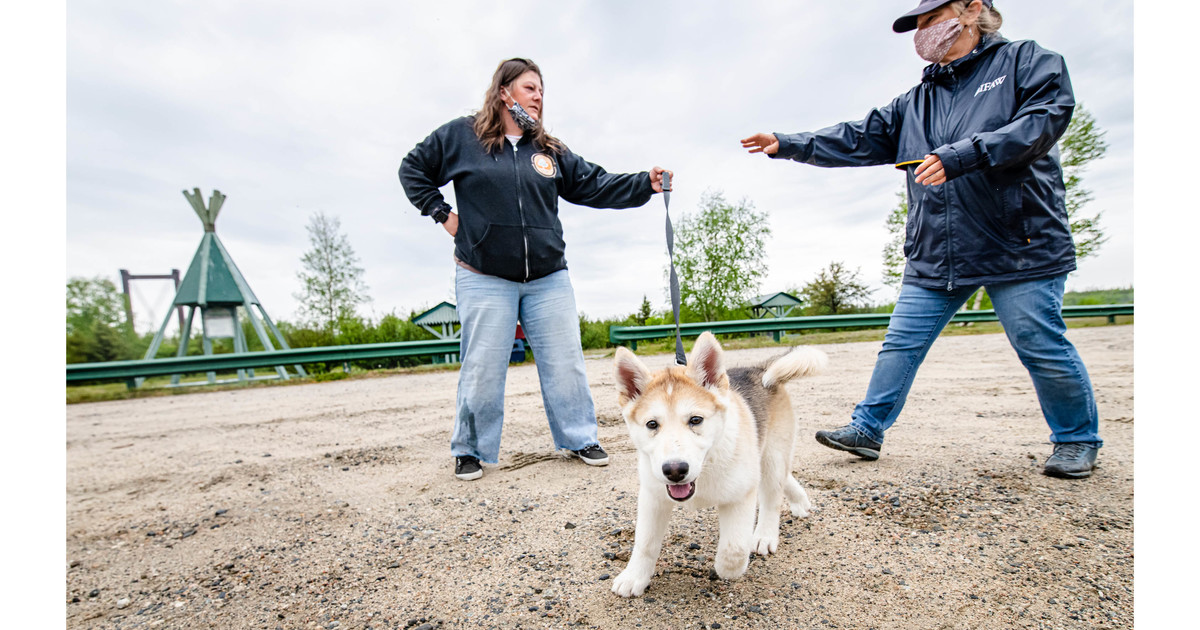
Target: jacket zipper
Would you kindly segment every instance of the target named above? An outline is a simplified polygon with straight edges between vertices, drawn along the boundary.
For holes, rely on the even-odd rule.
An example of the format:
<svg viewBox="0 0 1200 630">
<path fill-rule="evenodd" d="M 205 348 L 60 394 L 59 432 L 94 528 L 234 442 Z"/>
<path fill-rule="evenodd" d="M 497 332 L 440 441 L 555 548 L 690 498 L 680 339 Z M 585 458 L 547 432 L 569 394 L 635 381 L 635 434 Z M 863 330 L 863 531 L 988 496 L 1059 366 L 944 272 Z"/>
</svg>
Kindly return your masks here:
<svg viewBox="0 0 1200 630">
<path fill-rule="evenodd" d="M 528 282 L 530 274 L 529 261 L 529 248 L 525 217 L 523 211 L 523 204 L 520 192 L 521 182 L 519 171 L 519 163 L 517 159 L 517 155 L 518 149 L 516 144 L 513 145 L 514 165 L 514 171 L 517 183 L 517 194 L 519 215 L 521 220 L 522 233 L 524 249 L 524 254 L 525 276 L 524 281 Z"/>
<path fill-rule="evenodd" d="M 942 192 L 946 239 L 946 249 L 948 274 L 947 291 L 954 291 L 954 265 L 953 248 L 951 238 L 951 211 L 949 182 L 945 182 Z M 948 106 L 944 120 L 944 124 L 949 125 L 959 81 L 952 68 L 947 68 L 952 80 L 950 91 L 950 96 L 947 100 Z M 944 128 L 943 135 L 948 135 Z"/>
</svg>

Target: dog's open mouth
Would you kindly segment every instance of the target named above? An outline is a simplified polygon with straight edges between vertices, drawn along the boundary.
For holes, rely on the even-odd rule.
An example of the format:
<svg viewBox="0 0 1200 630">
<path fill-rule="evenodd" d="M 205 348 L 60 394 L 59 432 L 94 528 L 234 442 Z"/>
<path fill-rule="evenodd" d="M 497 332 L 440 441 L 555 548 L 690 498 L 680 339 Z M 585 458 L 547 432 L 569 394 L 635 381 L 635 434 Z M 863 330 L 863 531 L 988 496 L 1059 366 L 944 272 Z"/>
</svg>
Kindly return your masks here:
<svg viewBox="0 0 1200 630">
<path fill-rule="evenodd" d="M 695 493 L 695 486 L 694 481 L 686 484 L 668 484 L 667 487 L 668 492 L 671 498 L 677 501 L 684 501 L 690 498 Z"/>
</svg>

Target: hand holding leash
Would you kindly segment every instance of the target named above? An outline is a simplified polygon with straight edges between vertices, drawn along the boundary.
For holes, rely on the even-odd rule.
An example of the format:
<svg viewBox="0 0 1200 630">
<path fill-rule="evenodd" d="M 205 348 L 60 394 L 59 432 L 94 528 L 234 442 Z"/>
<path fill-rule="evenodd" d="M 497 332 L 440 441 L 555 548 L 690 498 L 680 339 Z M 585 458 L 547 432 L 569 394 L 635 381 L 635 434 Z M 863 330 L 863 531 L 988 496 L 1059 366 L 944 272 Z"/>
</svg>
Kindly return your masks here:
<svg viewBox="0 0 1200 630">
<path fill-rule="evenodd" d="M 670 192 L 670 183 L 672 172 L 655 165 L 649 172 L 652 188 L 656 193 L 661 192 Z"/>
</svg>

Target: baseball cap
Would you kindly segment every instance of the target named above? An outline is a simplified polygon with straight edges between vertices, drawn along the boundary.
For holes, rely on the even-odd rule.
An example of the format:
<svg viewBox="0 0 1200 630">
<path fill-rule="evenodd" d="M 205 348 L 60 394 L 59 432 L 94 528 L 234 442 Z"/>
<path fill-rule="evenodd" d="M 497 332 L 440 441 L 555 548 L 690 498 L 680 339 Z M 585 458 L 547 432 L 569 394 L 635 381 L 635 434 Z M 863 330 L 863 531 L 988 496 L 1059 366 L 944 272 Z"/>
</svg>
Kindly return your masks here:
<svg viewBox="0 0 1200 630">
<path fill-rule="evenodd" d="M 893 26 L 894 32 L 899 33 L 907 32 L 916 29 L 918 16 L 937 9 L 951 2 L 953 0 L 921 0 L 918 6 L 894 21 Z M 985 7 L 992 7 L 992 0 L 981 0 Z"/>
</svg>

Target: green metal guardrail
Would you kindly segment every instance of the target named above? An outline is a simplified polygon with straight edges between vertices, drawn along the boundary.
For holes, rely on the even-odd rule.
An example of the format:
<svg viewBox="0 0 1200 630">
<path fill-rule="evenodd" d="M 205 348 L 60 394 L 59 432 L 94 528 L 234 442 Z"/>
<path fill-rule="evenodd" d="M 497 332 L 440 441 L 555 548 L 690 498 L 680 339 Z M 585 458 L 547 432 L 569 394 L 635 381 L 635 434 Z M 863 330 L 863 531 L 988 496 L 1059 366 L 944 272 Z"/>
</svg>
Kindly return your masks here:
<svg viewBox="0 0 1200 630">
<path fill-rule="evenodd" d="M 66 366 L 66 382 L 127 380 L 142 377 L 230 370 L 311 363 L 337 363 L 382 358 L 451 354 L 460 352 L 460 340 L 452 339 L 303 348 L 230 354 L 189 356 L 141 360 L 72 364 Z M 681 325 L 682 336 L 694 337 L 707 330 L 716 334 L 774 332 L 777 341 L 783 331 L 814 329 L 881 327 L 888 325 L 891 315 L 885 313 L 739 320 L 719 322 L 686 323 Z M 609 340 L 616 344 L 629 343 L 635 350 L 637 341 L 672 337 L 675 333 L 673 324 L 635 327 L 614 326 L 610 328 Z M 1111 323 L 1117 315 L 1133 315 L 1133 304 L 1114 305 L 1063 307 L 1063 317 L 1108 317 Z M 994 310 L 960 311 L 951 322 L 997 321 Z"/>
<path fill-rule="evenodd" d="M 775 318 L 713 322 L 685 323 L 680 325 L 681 336 L 695 337 L 706 331 L 722 334 L 765 332 L 773 332 L 777 343 L 782 332 L 788 331 L 817 329 L 886 327 L 892 314 L 886 313 L 860 314 Z M 629 343 L 631 348 L 636 350 L 638 341 L 674 337 L 675 325 L 669 324 L 646 326 L 610 326 L 609 342 L 616 344 Z M 1070 306 L 1063 308 L 1063 317 L 1068 318 L 1091 317 L 1107 317 L 1111 324 L 1117 315 L 1134 315 L 1134 304 L 1120 304 L 1118 305 Z M 952 318 L 951 323 L 966 322 L 999 321 L 993 309 L 973 311 L 961 311 Z"/>
<path fill-rule="evenodd" d="M 460 352 L 459 339 L 447 340 L 434 340 L 286 349 L 232 354 L 204 355 L 95 363 L 70 364 L 66 366 L 66 383 L 85 381 L 126 380 L 141 377 L 228 370 L 324 362 L 335 363 L 382 358 L 450 354 Z"/>
</svg>

